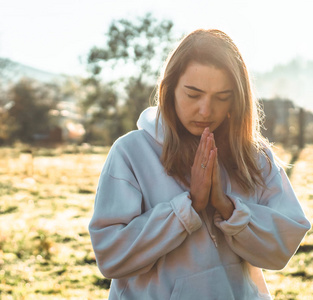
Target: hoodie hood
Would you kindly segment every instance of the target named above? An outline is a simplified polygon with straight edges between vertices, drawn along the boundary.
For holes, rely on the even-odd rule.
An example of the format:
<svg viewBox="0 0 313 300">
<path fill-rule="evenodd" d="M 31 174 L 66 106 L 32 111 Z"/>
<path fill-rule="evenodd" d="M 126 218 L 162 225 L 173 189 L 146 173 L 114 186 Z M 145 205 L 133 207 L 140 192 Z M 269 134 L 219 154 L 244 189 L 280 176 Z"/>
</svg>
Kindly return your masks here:
<svg viewBox="0 0 313 300">
<path fill-rule="evenodd" d="M 156 122 L 158 110 L 158 106 L 153 106 L 144 110 L 139 117 L 137 124 L 138 129 L 142 129 L 144 130 L 156 140 L 159 144 L 163 144 L 164 136 L 164 130 L 162 124 L 162 117 L 159 118 L 158 126 L 158 130 L 156 132 Z"/>
</svg>

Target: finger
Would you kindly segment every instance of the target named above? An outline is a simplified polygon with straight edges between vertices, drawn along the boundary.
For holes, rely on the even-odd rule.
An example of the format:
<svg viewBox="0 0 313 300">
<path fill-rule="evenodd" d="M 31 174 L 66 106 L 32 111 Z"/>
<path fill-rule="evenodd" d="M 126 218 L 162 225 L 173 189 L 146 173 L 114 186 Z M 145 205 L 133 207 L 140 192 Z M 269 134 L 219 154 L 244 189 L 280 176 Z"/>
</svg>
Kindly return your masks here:
<svg viewBox="0 0 313 300">
<path fill-rule="evenodd" d="M 209 135 L 211 140 L 210 149 L 208 150 L 213 150 L 215 148 L 215 144 L 214 135 L 213 133 L 209 133 L 211 134 Z"/>
<path fill-rule="evenodd" d="M 202 139 L 201 139 L 196 152 L 194 160 L 193 166 L 197 165 L 199 163 L 199 159 L 201 151 L 201 147 Z"/>
<path fill-rule="evenodd" d="M 201 152 L 204 153 L 205 151 L 207 139 L 210 134 L 208 126 L 207 128 L 205 128 L 201 137 L 202 144 L 201 145 Z"/>
<path fill-rule="evenodd" d="M 207 145 L 207 139 L 209 135 L 209 131 L 208 128 L 205 128 L 201 137 L 200 146 L 200 150 L 198 159 L 200 160 L 200 164 L 203 163 L 204 163 L 204 158 Z M 199 164 L 198 161 L 197 164 Z"/>
<path fill-rule="evenodd" d="M 213 144 L 213 148 L 212 149 L 216 148 L 215 138 L 214 137 L 214 133 L 212 133 Z"/>
<path fill-rule="evenodd" d="M 216 147 L 211 151 L 214 151 L 215 155 L 214 160 L 214 167 L 213 165 L 214 169 L 215 172 L 218 165 L 217 152 L 217 148 Z"/>
<path fill-rule="evenodd" d="M 215 152 L 215 156 L 213 168 L 213 182 L 217 182 L 218 179 L 219 181 L 219 171 L 218 158 L 218 154 L 217 149 L 216 147 L 213 151 Z"/>
<path fill-rule="evenodd" d="M 214 169 L 215 156 L 216 154 L 214 150 L 210 150 L 209 158 L 207 164 L 204 174 L 205 178 L 206 178 L 206 182 L 210 183 L 211 182 Z"/>
<path fill-rule="evenodd" d="M 209 159 L 210 150 L 212 147 L 212 139 L 209 135 L 206 139 L 205 147 L 203 151 L 200 155 L 201 155 L 201 160 L 199 161 L 198 159 L 196 162 L 197 166 L 194 167 L 198 168 L 201 167 L 201 168 L 203 172 L 205 168 L 206 170 L 206 166 Z M 203 173 L 202 174 L 203 176 Z"/>
<path fill-rule="evenodd" d="M 213 143 L 211 135 L 209 135 L 206 140 L 206 144 L 201 163 L 206 166 L 208 162 L 211 149 L 212 149 L 212 143 Z"/>
<path fill-rule="evenodd" d="M 205 150 L 206 145 L 206 140 L 209 133 L 208 127 L 207 129 L 206 127 L 201 136 L 200 142 L 195 155 L 194 161 L 194 165 L 199 165 L 201 164 L 201 160 L 203 155 L 203 151 Z"/>
</svg>

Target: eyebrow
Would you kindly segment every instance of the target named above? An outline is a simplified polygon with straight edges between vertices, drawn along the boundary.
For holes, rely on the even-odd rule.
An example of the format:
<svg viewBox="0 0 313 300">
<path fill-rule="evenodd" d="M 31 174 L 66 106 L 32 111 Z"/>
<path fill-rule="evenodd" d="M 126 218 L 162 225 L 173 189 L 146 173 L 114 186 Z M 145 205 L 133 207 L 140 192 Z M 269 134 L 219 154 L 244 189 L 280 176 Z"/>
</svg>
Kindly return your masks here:
<svg viewBox="0 0 313 300">
<path fill-rule="evenodd" d="M 233 93 L 233 90 L 226 90 L 222 91 L 216 93 L 218 94 L 224 94 Z"/>
<path fill-rule="evenodd" d="M 193 86 L 190 86 L 184 85 L 184 87 L 188 88 L 188 89 L 203 93 L 204 93 L 206 92 L 202 90 Z M 224 91 L 217 92 L 217 94 L 224 94 L 233 93 L 233 90 L 229 89 L 228 90 L 224 90 Z"/>
<path fill-rule="evenodd" d="M 185 87 L 192 90 L 203 93 L 204 93 L 206 92 L 193 86 L 189 86 L 185 85 L 183 86 Z"/>
</svg>

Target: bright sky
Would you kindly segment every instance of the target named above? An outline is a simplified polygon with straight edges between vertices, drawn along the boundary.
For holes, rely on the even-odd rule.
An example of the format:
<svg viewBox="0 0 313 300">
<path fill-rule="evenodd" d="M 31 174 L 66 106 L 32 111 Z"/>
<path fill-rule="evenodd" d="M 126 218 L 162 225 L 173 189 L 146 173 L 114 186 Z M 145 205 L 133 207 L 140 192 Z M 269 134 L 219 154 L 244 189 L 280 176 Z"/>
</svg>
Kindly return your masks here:
<svg viewBox="0 0 313 300">
<path fill-rule="evenodd" d="M 0 0 L 0 57 L 6 57 L 33 67 L 56 73 L 77 74 L 83 74 L 85 66 L 80 63 L 79 57 L 86 55 L 92 46 L 99 45 L 104 42 L 104 34 L 113 19 L 126 18 L 132 18 L 150 11 L 158 18 L 164 18 L 173 20 L 177 33 L 187 33 L 198 28 L 218 28 L 230 35 L 241 51 L 249 69 L 255 71 L 269 71 L 274 64 L 285 63 L 296 57 L 313 60 L 313 20 L 312 16 L 313 6 L 313 0 L 180 0 L 159 0 L 155 1 L 143 0 Z"/>
</svg>

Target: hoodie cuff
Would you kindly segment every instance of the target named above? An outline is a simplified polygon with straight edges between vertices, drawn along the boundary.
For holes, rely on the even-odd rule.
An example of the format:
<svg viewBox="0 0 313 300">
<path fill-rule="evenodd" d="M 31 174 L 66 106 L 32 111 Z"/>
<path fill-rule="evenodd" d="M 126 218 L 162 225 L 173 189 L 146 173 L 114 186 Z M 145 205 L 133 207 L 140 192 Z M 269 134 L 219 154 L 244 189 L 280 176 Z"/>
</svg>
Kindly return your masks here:
<svg viewBox="0 0 313 300">
<path fill-rule="evenodd" d="M 189 196 L 189 192 L 185 192 L 185 193 L 179 195 L 172 199 L 170 202 L 174 212 L 185 228 L 188 233 L 190 234 L 195 231 L 199 229 L 202 225 L 202 221 L 200 217 L 193 208 L 192 206 L 192 202 L 188 196 Z"/>
<path fill-rule="evenodd" d="M 228 220 L 224 220 L 221 215 L 218 211 L 215 212 L 214 217 L 214 224 L 220 229 L 224 232 L 224 234 L 232 236 L 237 234 L 243 230 L 248 224 L 249 223 L 251 218 L 251 214 L 250 210 L 239 198 L 227 195 L 233 203 L 235 207 L 235 208 L 232 215 Z"/>
</svg>

